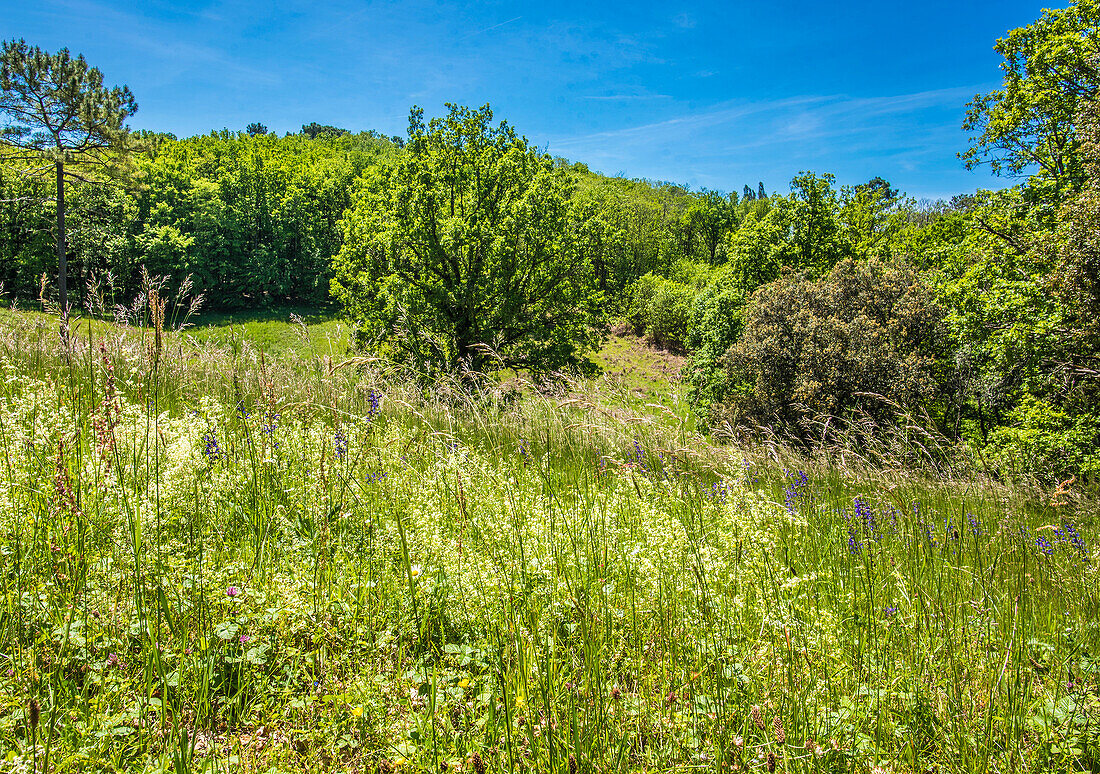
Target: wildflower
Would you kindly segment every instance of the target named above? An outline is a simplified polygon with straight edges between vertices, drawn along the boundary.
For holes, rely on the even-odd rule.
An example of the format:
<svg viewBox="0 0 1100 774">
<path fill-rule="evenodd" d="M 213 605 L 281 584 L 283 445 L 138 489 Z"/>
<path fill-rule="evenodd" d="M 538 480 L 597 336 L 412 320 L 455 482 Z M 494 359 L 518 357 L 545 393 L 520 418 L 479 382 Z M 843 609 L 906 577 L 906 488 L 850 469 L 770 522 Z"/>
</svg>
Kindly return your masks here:
<svg viewBox="0 0 1100 774">
<path fill-rule="evenodd" d="M 108 667 L 114 667 L 118 665 L 119 661 L 117 654 L 113 653 L 108 654 L 106 662 Z"/>
<path fill-rule="evenodd" d="M 211 430 L 206 432 L 203 438 L 205 445 L 203 453 L 207 460 L 212 462 L 222 458 L 222 453 L 214 432 Z"/>
<path fill-rule="evenodd" d="M 368 392 L 368 399 L 369 405 L 368 414 L 368 418 L 372 419 L 379 413 L 381 404 L 382 395 L 371 388 Z"/>
<path fill-rule="evenodd" d="M 486 770 L 486 766 L 479 753 L 475 751 L 471 757 L 470 761 L 474 774 L 485 774 Z"/>
<path fill-rule="evenodd" d="M 459 688 L 465 689 L 469 687 L 471 683 L 468 678 L 463 678 L 457 684 Z"/>
<path fill-rule="evenodd" d="M 265 423 L 261 425 L 261 431 L 266 435 L 271 435 L 275 430 L 278 424 L 281 415 L 269 410 L 266 414 L 266 419 Z"/>
<path fill-rule="evenodd" d="M 848 528 L 848 547 L 851 555 L 856 556 L 860 555 L 862 550 L 862 545 L 858 539 L 855 529 L 851 525 Z"/>
<path fill-rule="evenodd" d="M 235 586 L 229 586 L 226 590 L 226 595 L 231 598 L 235 598 L 241 594 L 241 590 Z"/>
<path fill-rule="evenodd" d="M 346 458 L 348 447 L 347 437 L 341 428 L 336 428 L 334 435 L 334 449 L 336 457 L 342 461 Z"/>
<path fill-rule="evenodd" d="M 364 711 L 363 707 L 360 705 L 351 708 L 350 713 L 353 717 L 357 718 L 361 718 Z"/>
<path fill-rule="evenodd" d="M 860 498 L 855 498 L 854 503 L 855 515 L 855 519 L 863 524 L 869 534 L 877 541 L 881 538 L 878 534 L 877 525 L 872 508 Z"/>
<path fill-rule="evenodd" d="M 423 571 L 421 565 L 417 564 L 412 564 L 409 571 L 411 576 L 415 578 L 420 576 Z"/>
<path fill-rule="evenodd" d="M 794 487 L 787 485 L 785 488 L 785 506 L 788 512 L 793 516 L 795 512 L 795 502 L 799 496 L 798 490 Z"/>
<path fill-rule="evenodd" d="M 895 615 L 897 611 L 897 607 L 893 606 L 886 606 L 883 611 L 885 618 L 891 618 Z"/>
<path fill-rule="evenodd" d="M 1053 555 L 1054 549 L 1051 543 L 1045 537 L 1041 535 L 1036 538 L 1036 545 L 1040 554 L 1049 558 Z"/>
<path fill-rule="evenodd" d="M 751 718 L 759 730 L 764 730 L 765 728 L 764 722 L 761 710 L 758 705 L 753 705 L 751 709 Z"/>
<path fill-rule="evenodd" d="M 1073 549 L 1083 556 L 1087 555 L 1088 552 L 1086 544 L 1075 526 L 1067 522 L 1063 524 L 1063 533 L 1065 542 L 1068 542 Z"/>
<path fill-rule="evenodd" d="M 979 521 L 972 513 L 968 513 L 967 517 L 971 533 L 976 536 L 982 534 L 981 526 Z"/>
<path fill-rule="evenodd" d="M 239 636 L 239 643 L 244 644 L 250 641 L 251 637 L 247 635 L 243 634 Z"/>
</svg>

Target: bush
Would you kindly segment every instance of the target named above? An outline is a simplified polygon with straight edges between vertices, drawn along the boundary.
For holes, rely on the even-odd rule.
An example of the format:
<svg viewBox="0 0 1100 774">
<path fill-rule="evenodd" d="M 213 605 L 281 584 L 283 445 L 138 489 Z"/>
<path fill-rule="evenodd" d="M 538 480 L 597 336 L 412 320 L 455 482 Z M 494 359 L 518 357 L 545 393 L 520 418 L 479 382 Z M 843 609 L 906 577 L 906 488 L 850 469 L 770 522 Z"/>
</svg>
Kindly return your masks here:
<svg viewBox="0 0 1100 774">
<path fill-rule="evenodd" d="M 689 398 L 705 422 L 710 407 L 724 400 L 725 382 L 724 355 L 737 340 L 743 328 L 746 299 L 746 278 L 737 266 L 729 266 L 722 270 L 695 299 L 692 308 L 686 347 L 692 354 L 686 377 L 689 387 Z"/>
<path fill-rule="evenodd" d="M 636 334 L 648 336 L 655 345 L 676 350 L 683 350 L 687 339 L 692 306 L 698 292 L 694 287 L 649 273 L 636 280 L 631 289 L 627 319 Z"/>
<path fill-rule="evenodd" d="M 929 407 L 942 392 L 944 355 L 940 313 L 917 273 L 907 265 L 890 265 L 877 260 L 859 263 L 849 259 L 838 264 L 824 278 L 786 277 L 758 290 L 752 297 L 741 336 L 725 355 L 724 403 L 717 407 L 720 418 L 734 422 L 775 423 L 791 432 L 806 415 L 845 418 L 860 413 L 880 421 L 892 421 L 899 408 Z"/>
<path fill-rule="evenodd" d="M 1006 424 L 993 430 L 982 454 L 996 469 L 1005 473 L 1034 473 L 1041 479 L 1058 478 L 1079 475 L 1087 479 L 1097 480 L 1100 475 L 1100 419 L 1094 411 L 1068 411 L 1050 401 L 1043 400 L 1032 395 L 1025 395 L 1009 414 Z"/>
</svg>

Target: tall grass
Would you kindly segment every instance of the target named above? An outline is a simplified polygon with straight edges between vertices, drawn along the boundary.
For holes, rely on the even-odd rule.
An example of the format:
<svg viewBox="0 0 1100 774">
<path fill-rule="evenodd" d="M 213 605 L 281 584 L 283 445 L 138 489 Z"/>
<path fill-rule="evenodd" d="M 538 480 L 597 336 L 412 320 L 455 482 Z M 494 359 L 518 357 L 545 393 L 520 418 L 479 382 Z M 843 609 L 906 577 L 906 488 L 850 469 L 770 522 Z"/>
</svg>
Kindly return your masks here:
<svg viewBox="0 0 1100 774">
<path fill-rule="evenodd" d="M 900 468 L 801 459 L 781 446 L 714 446 L 675 419 L 640 415 L 610 401 L 597 383 L 574 383 L 556 397 L 526 387 L 440 383 L 428 391 L 378 361 L 321 353 L 272 361 L 242 341 L 219 347 L 166 329 L 160 297 L 152 287 L 131 315 L 149 324 L 133 327 L 78 323 L 62 347 L 52 322 L 9 312 L 0 317 L 0 442 L 5 452 L 0 480 L 0 686 L 3 768 L 24 771 L 565 771 L 1093 771 L 1100 767 L 1100 619 L 1095 522 L 1069 490 L 1042 498 L 976 479 L 931 480 Z"/>
</svg>

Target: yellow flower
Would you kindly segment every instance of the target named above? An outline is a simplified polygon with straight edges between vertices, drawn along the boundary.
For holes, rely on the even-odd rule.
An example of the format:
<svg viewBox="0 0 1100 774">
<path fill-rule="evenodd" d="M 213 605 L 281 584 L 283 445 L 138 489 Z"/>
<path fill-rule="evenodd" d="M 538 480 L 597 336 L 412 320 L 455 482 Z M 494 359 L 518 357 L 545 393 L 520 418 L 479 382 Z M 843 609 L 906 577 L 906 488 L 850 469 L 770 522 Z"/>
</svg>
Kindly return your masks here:
<svg viewBox="0 0 1100 774">
<path fill-rule="evenodd" d="M 356 706 L 351 709 L 351 715 L 356 718 L 360 718 L 363 714 L 363 706 Z"/>
<path fill-rule="evenodd" d="M 458 682 L 458 687 L 465 689 L 470 686 L 470 681 L 468 678 L 464 678 Z"/>
</svg>

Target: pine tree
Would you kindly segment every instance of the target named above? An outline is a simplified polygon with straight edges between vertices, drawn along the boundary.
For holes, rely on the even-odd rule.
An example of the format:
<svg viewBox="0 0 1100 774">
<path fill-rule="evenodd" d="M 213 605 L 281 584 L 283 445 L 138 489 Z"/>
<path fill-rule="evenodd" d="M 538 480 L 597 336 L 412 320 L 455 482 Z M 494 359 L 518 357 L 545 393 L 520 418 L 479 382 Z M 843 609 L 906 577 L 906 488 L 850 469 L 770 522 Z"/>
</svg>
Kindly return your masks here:
<svg viewBox="0 0 1100 774">
<path fill-rule="evenodd" d="M 102 73 L 96 68 L 90 68 L 83 56 L 72 57 L 67 48 L 51 54 L 20 39 L 3 43 L 0 52 L 0 113 L 6 113 L 8 120 L 0 129 L 0 150 L 14 160 L 25 162 L 29 174 L 54 174 L 56 181 L 56 192 L 58 281 L 62 319 L 67 319 L 68 306 L 65 226 L 65 184 L 67 180 L 85 181 L 104 173 L 117 173 L 124 159 L 129 131 L 124 121 L 136 112 L 137 104 L 128 87 L 104 88 Z"/>
</svg>

